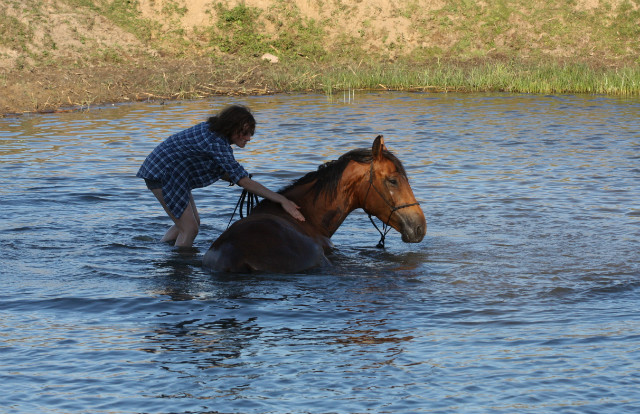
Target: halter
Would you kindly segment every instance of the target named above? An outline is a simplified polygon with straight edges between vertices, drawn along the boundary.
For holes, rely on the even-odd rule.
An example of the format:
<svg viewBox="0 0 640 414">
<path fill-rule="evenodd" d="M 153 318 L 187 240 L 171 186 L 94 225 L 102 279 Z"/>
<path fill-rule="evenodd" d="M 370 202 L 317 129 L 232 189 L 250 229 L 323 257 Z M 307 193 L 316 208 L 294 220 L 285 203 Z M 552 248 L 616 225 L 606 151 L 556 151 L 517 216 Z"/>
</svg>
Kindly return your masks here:
<svg viewBox="0 0 640 414">
<path fill-rule="evenodd" d="M 382 230 L 377 226 L 370 213 L 367 213 L 371 222 L 380 234 L 381 238 L 376 247 L 381 248 L 385 248 L 385 238 L 390 229 L 389 223 L 392 216 L 396 211 L 407 207 L 415 206 L 420 204 L 419 202 L 404 204 L 399 206 L 395 206 L 386 199 L 382 193 L 374 184 L 374 179 L 373 160 L 370 165 L 370 169 L 369 186 L 363 203 L 363 207 L 365 205 L 371 188 L 373 188 L 387 205 L 390 209 L 390 213 L 386 222 L 382 222 Z"/>
</svg>

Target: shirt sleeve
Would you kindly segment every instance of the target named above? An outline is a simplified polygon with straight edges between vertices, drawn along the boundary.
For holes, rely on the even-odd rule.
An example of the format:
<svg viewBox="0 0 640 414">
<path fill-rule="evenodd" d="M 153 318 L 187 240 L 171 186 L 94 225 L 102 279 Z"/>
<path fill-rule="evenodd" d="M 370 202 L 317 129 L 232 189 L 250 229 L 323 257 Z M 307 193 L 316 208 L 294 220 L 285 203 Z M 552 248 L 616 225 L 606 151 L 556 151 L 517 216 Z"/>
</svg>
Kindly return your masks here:
<svg viewBox="0 0 640 414">
<path fill-rule="evenodd" d="M 216 143 L 213 153 L 215 162 L 221 167 L 228 176 L 231 182 L 235 184 L 241 179 L 249 175 L 249 173 L 243 168 L 241 164 L 237 162 L 233 154 L 233 150 L 230 145 L 223 143 Z"/>
</svg>

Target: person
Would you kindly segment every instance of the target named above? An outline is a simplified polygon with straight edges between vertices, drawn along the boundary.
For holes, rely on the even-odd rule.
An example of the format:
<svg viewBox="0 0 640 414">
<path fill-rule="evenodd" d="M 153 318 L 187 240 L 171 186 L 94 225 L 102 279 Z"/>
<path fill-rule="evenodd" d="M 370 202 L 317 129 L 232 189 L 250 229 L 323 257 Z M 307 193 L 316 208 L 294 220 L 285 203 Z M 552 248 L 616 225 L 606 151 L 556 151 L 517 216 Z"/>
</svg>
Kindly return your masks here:
<svg viewBox="0 0 640 414">
<path fill-rule="evenodd" d="M 248 172 L 234 159 L 232 144 L 243 149 L 254 134 L 256 122 L 251 112 L 246 106 L 232 105 L 223 109 L 216 115 L 203 122 L 171 136 L 158 145 L 146 158 L 136 175 L 145 180 L 147 186 L 155 196 L 174 223 L 161 240 L 167 242 L 173 242 L 176 247 L 191 247 L 199 231 L 200 219 L 192 194 L 192 189 L 204 187 L 222 179 L 238 185 L 255 194 L 280 204 L 286 212 L 298 220 L 305 221 L 297 205 L 282 195 L 272 191 L 249 177 Z"/>
</svg>

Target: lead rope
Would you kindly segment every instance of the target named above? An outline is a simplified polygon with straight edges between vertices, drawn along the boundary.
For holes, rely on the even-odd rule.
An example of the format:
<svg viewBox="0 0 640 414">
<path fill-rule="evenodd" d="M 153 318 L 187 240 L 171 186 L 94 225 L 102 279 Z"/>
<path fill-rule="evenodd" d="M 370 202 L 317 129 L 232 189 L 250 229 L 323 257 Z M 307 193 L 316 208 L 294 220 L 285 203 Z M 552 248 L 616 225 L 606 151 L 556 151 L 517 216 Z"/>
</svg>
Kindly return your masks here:
<svg viewBox="0 0 640 414">
<path fill-rule="evenodd" d="M 382 230 L 377 226 L 371 214 L 368 214 L 369 218 L 371 222 L 374 226 L 377 231 L 379 232 L 381 237 L 379 241 L 375 247 L 384 249 L 385 247 L 385 240 L 386 236 L 390 230 L 391 228 L 388 224 L 388 219 L 387 223 L 383 222 L 382 223 Z M 389 218 L 390 220 L 391 215 L 390 214 Z"/>
<path fill-rule="evenodd" d="M 226 229 L 229 228 L 237 211 L 239 210 L 240 218 L 241 219 L 245 217 L 243 213 L 243 206 L 246 212 L 246 216 L 250 215 L 259 202 L 259 198 L 256 194 L 252 193 L 245 189 L 244 188 L 235 207 Z M 253 177 L 250 173 L 249 178 Z"/>
</svg>

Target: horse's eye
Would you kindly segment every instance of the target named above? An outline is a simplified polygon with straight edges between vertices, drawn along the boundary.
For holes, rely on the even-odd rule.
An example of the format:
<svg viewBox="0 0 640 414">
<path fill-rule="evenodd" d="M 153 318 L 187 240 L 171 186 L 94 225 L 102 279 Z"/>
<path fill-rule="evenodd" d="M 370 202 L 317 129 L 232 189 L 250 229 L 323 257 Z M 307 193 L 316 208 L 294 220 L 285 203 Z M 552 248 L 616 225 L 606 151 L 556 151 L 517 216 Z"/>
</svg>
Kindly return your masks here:
<svg viewBox="0 0 640 414">
<path fill-rule="evenodd" d="M 388 178 L 387 180 L 391 185 L 396 186 L 398 185 L 398 181 L 394 178 Z"/>
</svg>

